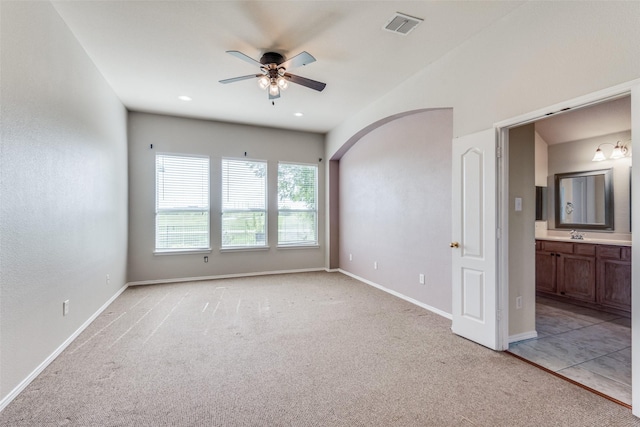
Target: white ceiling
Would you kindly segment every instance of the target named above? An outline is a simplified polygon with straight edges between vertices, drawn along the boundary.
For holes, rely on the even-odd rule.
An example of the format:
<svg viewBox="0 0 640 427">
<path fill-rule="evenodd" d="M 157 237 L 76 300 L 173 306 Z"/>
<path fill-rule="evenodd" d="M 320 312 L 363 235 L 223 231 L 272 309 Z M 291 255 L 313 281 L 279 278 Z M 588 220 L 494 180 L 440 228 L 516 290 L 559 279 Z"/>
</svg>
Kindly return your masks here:
<svg viewBox="0 0 640 427">
<path fill-rule="evenodd" d="M 54 6 L 126 107 L 132 110 L 319 132 L 327 132 L 431 63 L 504 17 L 520 5 L 521 1 L 53 1 Z M 306 50 L 318 59 L 315 63 L 295 69 L 291 73 L 328 83 L 322 93 L 292 83 L 273 107 L 254 79 L 223 85 L 218 80 L 259 72 L 248 63 L 226 54 L 226 50 L 238 50 L 257 60 L 264 51 L 276 51 L 289 57 Z M 381 28 L 396 11 L 424 19 L 423 23 L 405 37 L 385 31 Z M 189 102 L 179 101 L 180 94 L 194 98 Z M 304 117 L 294 117 L 295 111 L 304 113 Z"/>
<path fill-rule="evenodd" d="M 54 6 L 126 107 L 132 110 L 318 132 L 327 132 L 428 65 L 508 14 L 522 3 L 514 1 L 273 1 L 108 1 L 53 1 Z M 630 99 L 625 98 L 552 116 L 536 123 L 536 131 L 550 144 L 579 140 L 630 129 Z M 224 53 L 228 50 L 238 50 L 257 60 L 265 51 L 275 51 L 289 57 L 306 50 L 318 59 L 308 66 L 292 69 L 291 73 L 328 83 L 322 93 L 292 83 L 274 107 L 253 79 L 222 85 L 218 80 L 260 72 L 250 64 Z M 423 18 L 424 22 L 406 36 L 391 33 L 381 28 L 396 12 Z M 177 98 L 182 94 L 194 99 L 186 103 Z M 304 117 L 294 117 L 295 112 L 302 112 Z"/>
<path fill-rule="evenodd" d="M 626 131 L 631 129 L 631 100 L 629 95 L 615 100 L 604 102 L 554 115 L 536 122 L 535 127 L 536 132 L 550 145 L 574 141 Z"/>
</svg>

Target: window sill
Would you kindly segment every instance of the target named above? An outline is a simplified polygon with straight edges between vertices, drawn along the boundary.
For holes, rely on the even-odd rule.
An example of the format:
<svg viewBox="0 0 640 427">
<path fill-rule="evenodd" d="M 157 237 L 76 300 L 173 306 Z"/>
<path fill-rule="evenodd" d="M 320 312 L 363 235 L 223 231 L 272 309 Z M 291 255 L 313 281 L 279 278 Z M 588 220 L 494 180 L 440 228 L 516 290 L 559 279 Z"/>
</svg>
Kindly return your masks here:
<svg viewBox="0 0 640 427">
<path fill-rule="evenodd" d="M 155 250 L 153 253 L 154 256 L 177 255 L 205 254 L 211 253 L 211 248 L 206 249 L 177 249 Z"/>
<path fill-rule="evenodd" d="M 317 244 L 297 244 L 279 245 L 278 244 L 277 249 L 285 249 L 283 250 L 292 249 L 316 249 L 320 248 L 320 245 L 316 243 Z"/>
<path fill-rule="evenodd" d="M 258 246 L 260 247 L 251 246 L 247 247 L 239 246 L 237 247 L 226 247 L 220 248 L 220 252 L 235 252 L 256 251 L 267 251 L 271 248 L 268 246 Z"/>
</svg>

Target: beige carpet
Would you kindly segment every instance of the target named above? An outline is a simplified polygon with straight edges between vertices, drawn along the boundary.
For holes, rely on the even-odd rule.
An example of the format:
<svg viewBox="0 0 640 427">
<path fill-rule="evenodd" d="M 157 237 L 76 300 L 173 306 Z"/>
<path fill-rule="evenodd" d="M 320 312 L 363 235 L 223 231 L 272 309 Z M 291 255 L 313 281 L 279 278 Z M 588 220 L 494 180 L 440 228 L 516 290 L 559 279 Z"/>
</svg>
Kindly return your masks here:
<svg viewBox="0 0 640 427">
<path fill-rule="evenodd" d="M 450 333 L 450 321 L 338 273 L 307 273 L 129 288 L 0 414 L 1 426 L 488 426 L 619 426 L 640 425 L 628 410 L 505 354 L 493 352 Z"/>
</svg>

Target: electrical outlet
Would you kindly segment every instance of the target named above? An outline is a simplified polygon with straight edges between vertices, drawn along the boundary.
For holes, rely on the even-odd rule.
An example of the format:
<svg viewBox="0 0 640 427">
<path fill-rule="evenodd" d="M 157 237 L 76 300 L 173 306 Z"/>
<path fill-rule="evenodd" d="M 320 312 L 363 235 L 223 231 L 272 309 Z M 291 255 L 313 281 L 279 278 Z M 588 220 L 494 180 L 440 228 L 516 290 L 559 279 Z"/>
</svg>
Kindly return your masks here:
<svg viewBox="0 0 640 427">
<path fill-rule="evenodd" d="M 204 262 L 207 263 L 208 263 L 209 259 L 209 258 L 208 256 L 204 256 Z"/>
<path fill-rule="evenodd" d="M 425 275 L 421 273 L 420 275 L 419 273 L 419 283 L 424 285 L 425 283 Z"/>
<path fill-rule="evenodd" d="M 374 269 L 376 270 L 378 269 L 378 265 L 377 261 L 374 261 Z"/>
<path fill-rule="evenodd" d="M 69 312 L 69 300 L 65 300 L 63 303 L 63 316 L 66 316 Z"/>
<path fill-rule="evenodd" d="M 520 297 L 516 297 L 516 309 L 521 309 L 522 307 L 522 296 L 518 296 Z"/>
<path fill-rule="evenodd" d="M 352 254 L 349 254 L 349 261 L 352 261 L 353 259 L 353 258 Z"/>
<path fill-rule="evenodd" d="M 106 274 L 106 284 L 109 285 L 110 283 L 110 275 L 108 274 Z"/>
</svg>

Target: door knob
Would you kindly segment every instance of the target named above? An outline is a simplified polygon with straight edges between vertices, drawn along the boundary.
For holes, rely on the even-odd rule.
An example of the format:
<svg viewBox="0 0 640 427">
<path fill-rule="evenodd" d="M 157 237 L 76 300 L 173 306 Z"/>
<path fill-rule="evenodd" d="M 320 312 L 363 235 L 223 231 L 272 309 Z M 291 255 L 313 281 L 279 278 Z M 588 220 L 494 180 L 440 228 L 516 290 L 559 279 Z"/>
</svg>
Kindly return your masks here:
<svg viewBox="0 0 640 427">
<path fill-rule="evenodd" d="M 457 242 L 451 242 L 450 245 L 451 248 L 457 248 L 459 247 L 459 243 Z"/>
</svg>

